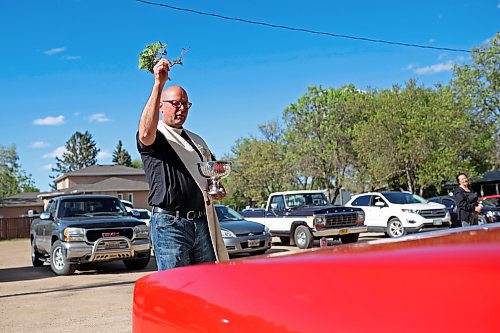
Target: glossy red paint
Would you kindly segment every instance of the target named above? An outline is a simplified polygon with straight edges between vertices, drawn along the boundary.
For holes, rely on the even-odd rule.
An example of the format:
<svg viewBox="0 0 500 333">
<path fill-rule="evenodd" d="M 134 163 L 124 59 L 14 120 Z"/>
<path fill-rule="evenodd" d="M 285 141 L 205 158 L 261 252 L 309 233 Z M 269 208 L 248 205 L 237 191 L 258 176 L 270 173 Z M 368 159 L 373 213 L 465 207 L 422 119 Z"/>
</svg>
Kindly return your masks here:
<svg viewBox="0 0 500 333">
<path fill-rule="evenodd" d="M 386 240 L 307 251 L 296 255 L 235 261 L 226 264 L 193 266 L 155 273 L 136 281 L 133 309 L 133 332 L 258 332 L 406 332 L 500 332 L 500 224 L 493 224 L 486 227 L 470 228 L 466 230 L 428 233 L 402 240 Z"/>
</svg>

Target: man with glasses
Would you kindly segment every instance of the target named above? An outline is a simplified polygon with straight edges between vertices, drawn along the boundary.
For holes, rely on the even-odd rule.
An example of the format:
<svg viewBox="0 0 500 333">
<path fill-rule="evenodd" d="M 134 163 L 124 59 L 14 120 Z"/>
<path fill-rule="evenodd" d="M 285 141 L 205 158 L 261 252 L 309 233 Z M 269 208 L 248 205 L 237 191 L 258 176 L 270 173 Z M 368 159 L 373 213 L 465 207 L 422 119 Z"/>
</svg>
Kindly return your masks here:
<svg viewBox="0 0 500 333">
<path fill-rule="evenodd" d="M 152 242 L 158 270 L 162 270 L 194 264 L 228 260 L 228 255 L 221 234 L 218 220 L 213 204 L 213 199 L 222 199 L 226 194 L 211 196 L 207 194 L 208 180 L 199 173 L 197 163 L 214 160 L 215 158 L 202 138 L 183 127 L 192 104 L 188 98 L 187 92 L 180 86 L 171 86 L 163 90 L 171 64 L 168 59 L 162 59 L 154 66 L 154 83 L 151 94 L 142 113 L 136 138 L 138 150 L 141 155 L 147 180 L 150 188 L 148 202 L 153 208 L 153 212 L 150 224 Z M 159 121 L 159 113 L 163 115 Z"/>
</svg>

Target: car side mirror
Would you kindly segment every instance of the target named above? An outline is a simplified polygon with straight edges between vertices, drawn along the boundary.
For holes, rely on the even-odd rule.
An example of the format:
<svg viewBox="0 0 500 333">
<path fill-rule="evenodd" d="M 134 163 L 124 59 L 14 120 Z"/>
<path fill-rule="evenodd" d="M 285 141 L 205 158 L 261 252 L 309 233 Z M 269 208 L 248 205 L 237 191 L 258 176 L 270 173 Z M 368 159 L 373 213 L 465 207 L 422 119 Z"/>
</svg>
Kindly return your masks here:
<svg viewBox="0 0 500 333">
<path fill-rule="evenodd" d="M 40 214 L 40 220 L 52 220 L 53 218 L 52 214 L 49 212 L 44 212 Z"/>
<path fill-rule="evenodd" d="M 130 211 L 130 215 L 134 217 L 139 218 L 140 216 L 140 212 L 137 210 L 133 209 Z"/>
<path fill-rule="evenodd" d="M 378 201 L 376 203 L 375 201 L 375 206 L 379 207 L 383 207 L 386 205 L 382 202 Z"/>
</svg>

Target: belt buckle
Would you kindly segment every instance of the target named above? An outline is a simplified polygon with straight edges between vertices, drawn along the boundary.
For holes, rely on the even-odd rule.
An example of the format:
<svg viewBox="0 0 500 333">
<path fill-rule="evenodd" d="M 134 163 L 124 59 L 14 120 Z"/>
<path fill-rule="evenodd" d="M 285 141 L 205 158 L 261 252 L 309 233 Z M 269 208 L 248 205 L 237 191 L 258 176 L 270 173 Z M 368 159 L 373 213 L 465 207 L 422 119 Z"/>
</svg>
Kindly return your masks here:
<svg viewBox="0 0 500 333">
<path fill-rule="evenodd" d="M 194 220 L 196 213 L 196 211 L 188 211 L 186 214 L 186 219 L 190 220 Z"/>
</svg>

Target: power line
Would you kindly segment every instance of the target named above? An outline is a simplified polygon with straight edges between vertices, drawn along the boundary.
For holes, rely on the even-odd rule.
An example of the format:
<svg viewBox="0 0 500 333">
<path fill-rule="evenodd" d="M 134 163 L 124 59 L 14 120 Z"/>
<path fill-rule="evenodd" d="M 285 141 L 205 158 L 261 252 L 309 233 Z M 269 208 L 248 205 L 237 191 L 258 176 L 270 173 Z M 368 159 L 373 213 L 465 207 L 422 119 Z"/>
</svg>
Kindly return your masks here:
<svg viewBox="0 0 500 333">
<path fill-rule="evenodd" d="M 144 4 L 163 7 L 179 11 L 181 11 L 228 20 L 263 26 L 280 29 L 295 31 L 327 36 L 331 37 L 365 41 L 370 42 L 401 46 L 444 51 L 456 52 L 471 53 L 472 51 L 464 49 L 458 49 L 452 48 L 431 46 L 407 43 L 362 37 L 339 34 L 334 34 L 334 33 L 318 31 L 307 29 L 274 24 L 226 16 L 214 13 L 210 13 L 184 8 L 177 7 L 166 4 L 140 0 L 134 0 Z"/>
</svg>

